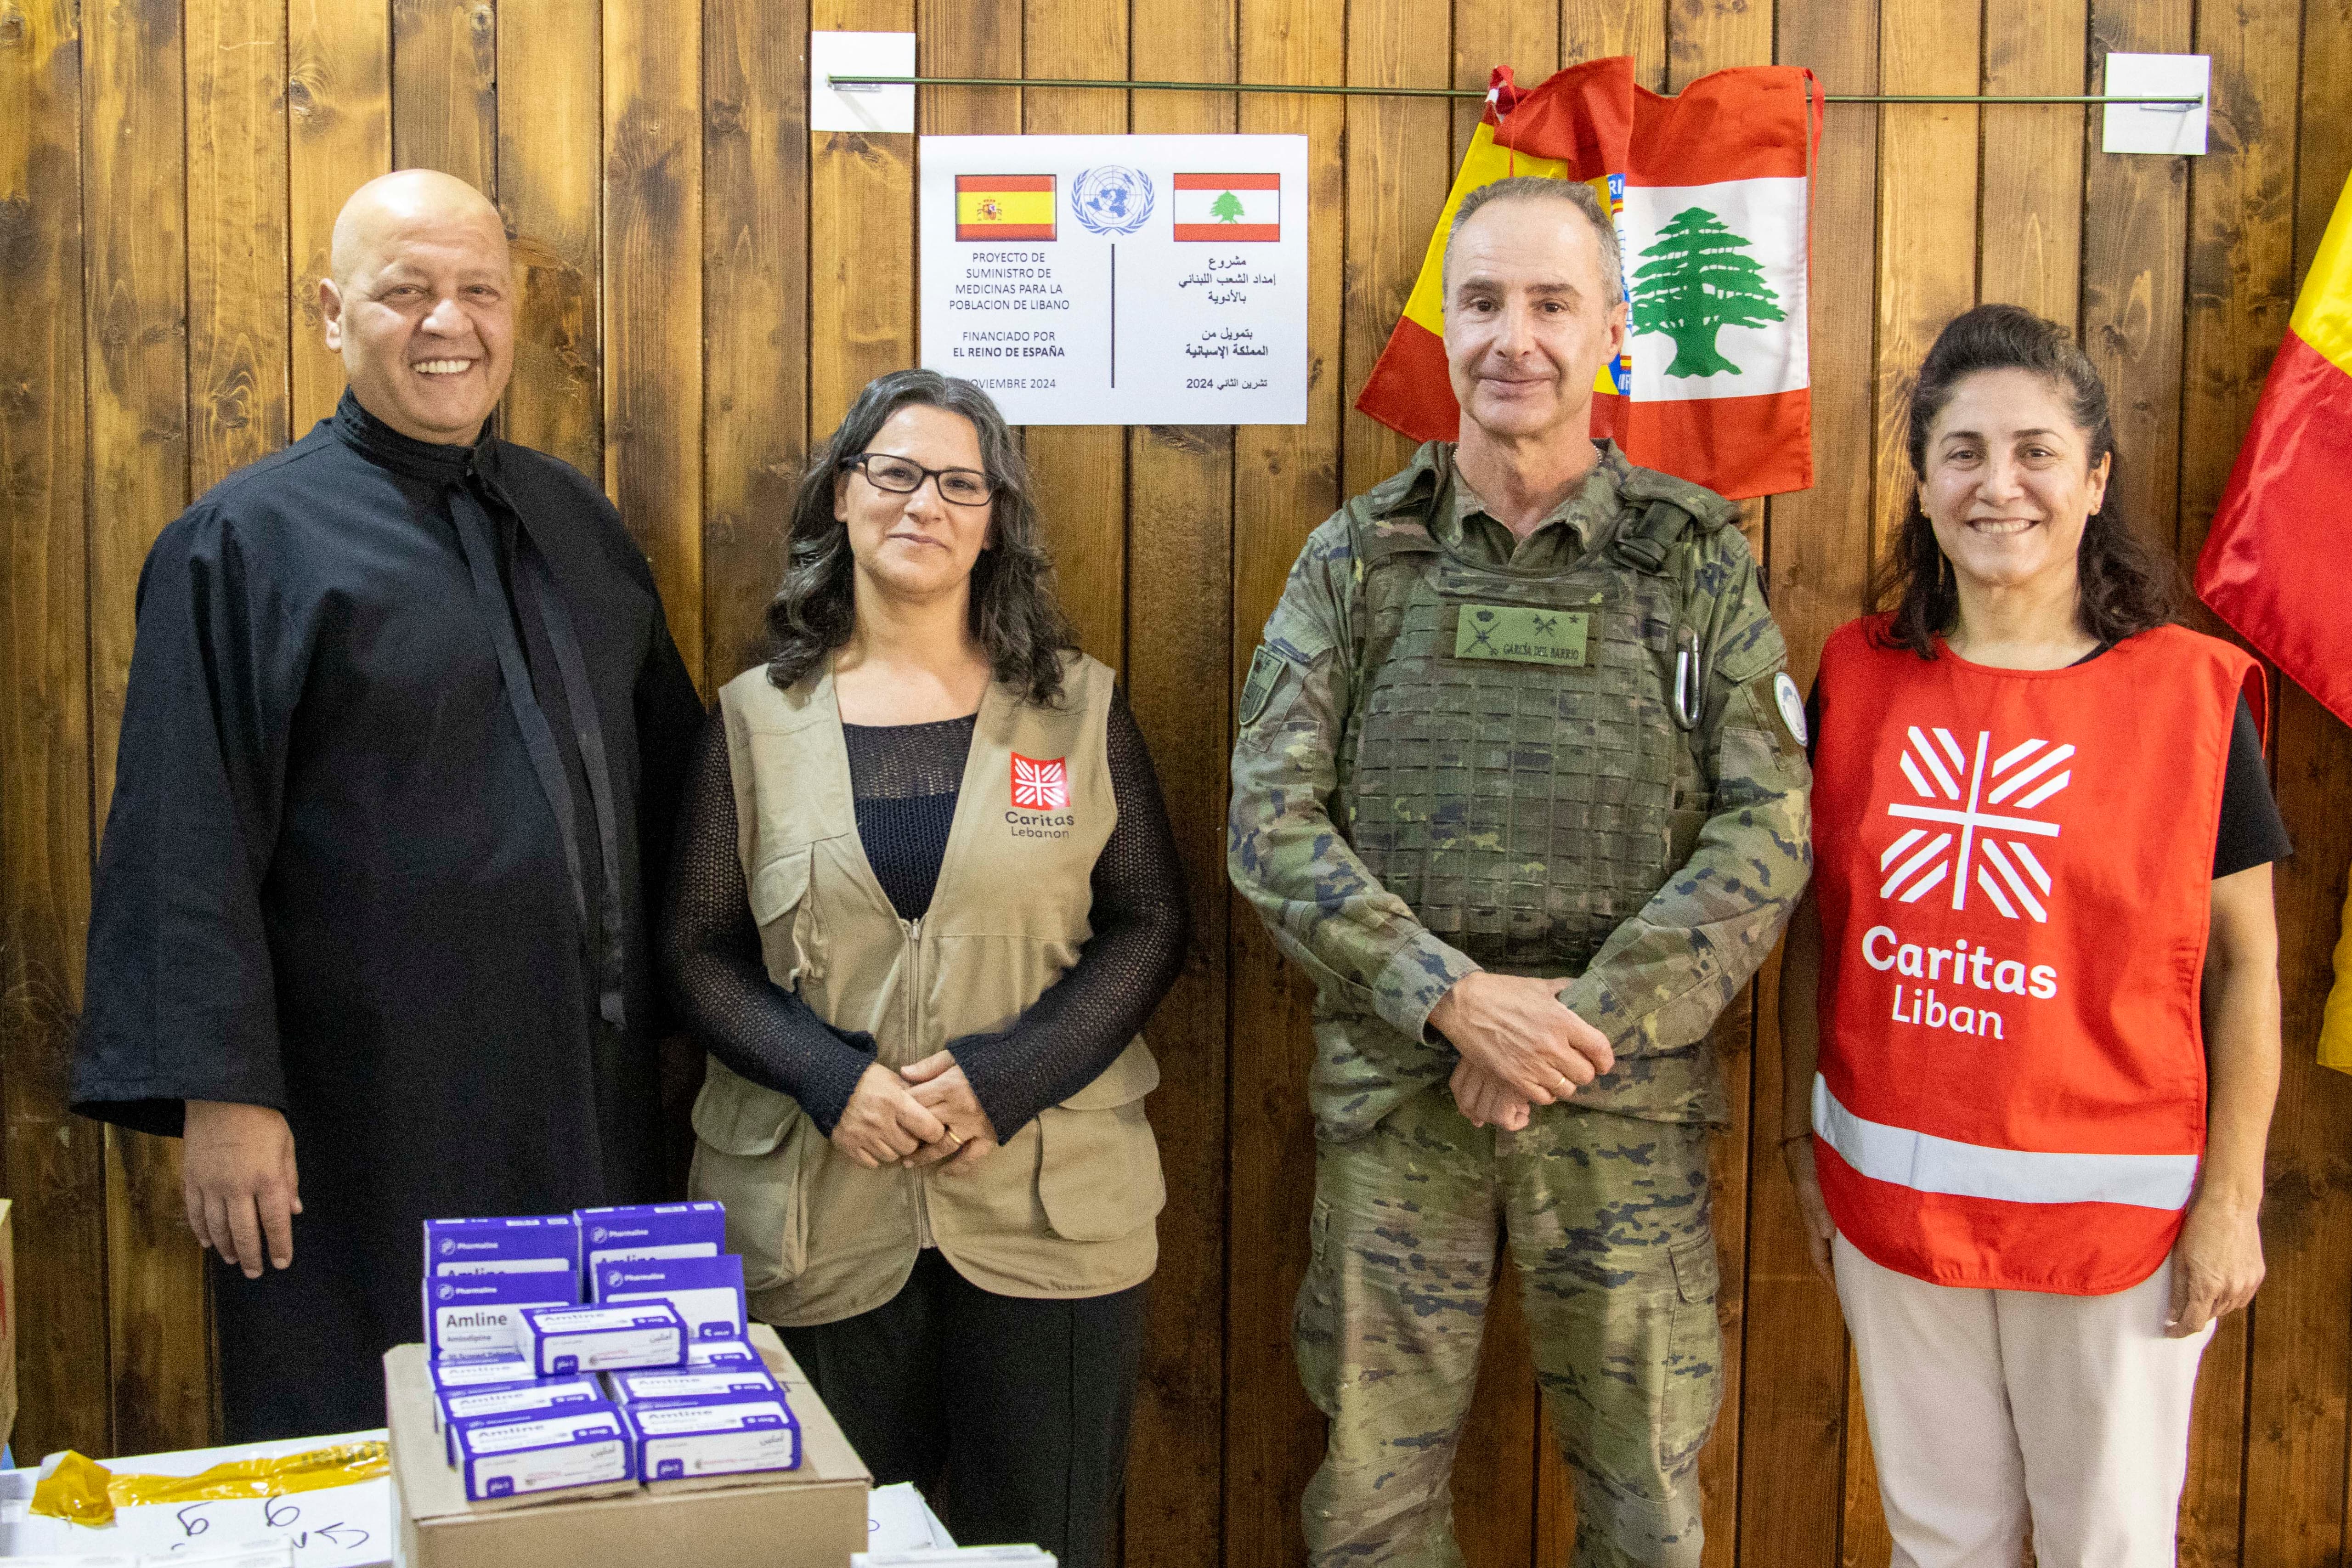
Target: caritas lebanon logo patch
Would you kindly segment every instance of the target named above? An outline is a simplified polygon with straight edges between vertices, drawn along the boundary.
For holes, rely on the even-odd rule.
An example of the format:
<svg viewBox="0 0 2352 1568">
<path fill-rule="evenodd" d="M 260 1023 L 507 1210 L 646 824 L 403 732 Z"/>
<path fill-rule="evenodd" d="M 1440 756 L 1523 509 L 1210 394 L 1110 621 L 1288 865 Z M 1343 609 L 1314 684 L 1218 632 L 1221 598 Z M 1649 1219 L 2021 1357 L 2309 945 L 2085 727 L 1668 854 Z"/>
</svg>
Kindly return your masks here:
<svg viewBox="0 0 2352 1568">
<path fill-rule="evenodd" d="M 1066 810 L 1070 799 L 1066 759 L 1038 760 L 1013 753 L 1011 759 L 1011 799 L 1014 808 L 1035 811 Z"/>
<path fill-rule="evenodd" d="M 2031 815 L 2071 783 L 2074 745 L 2030 738 L 1992 756 L 1990 732 L 1979 731 L 1970 750 L 1945 727 L 1924 731 L 1914 725 L 1898 765 L 1920 802 L 1895 802 L 1885 807 L 1888 816 L 1922 823 L 1898 836 L 1881 855 L 1882 897 L 1914 904 L 1940 887 L 1948 886 L 1951 910 L 1964 910 L 1972 887 L 1985 893 L 2003 917 L 2046 922 L 2053 881 L 2028 838 L 2043 840 L 2045 853 L 2061 834 L 2060 825 Z"/>
</svg>

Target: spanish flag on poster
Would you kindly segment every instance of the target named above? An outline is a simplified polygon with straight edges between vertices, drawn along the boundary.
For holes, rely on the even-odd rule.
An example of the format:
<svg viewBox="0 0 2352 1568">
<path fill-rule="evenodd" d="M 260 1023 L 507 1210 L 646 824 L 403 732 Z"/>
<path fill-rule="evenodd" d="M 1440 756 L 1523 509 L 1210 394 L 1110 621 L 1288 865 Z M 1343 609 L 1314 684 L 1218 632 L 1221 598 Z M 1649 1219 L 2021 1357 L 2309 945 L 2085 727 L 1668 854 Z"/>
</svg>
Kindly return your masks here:
<svg viewBox="0 0 2352 1568">
<path fill-rule="evenodd" d="M 1710 74 L 1669 99 L 1636 87 L 1631 56 L 1574 66 L 1522 92 L 1506 67 L 1494 71 L 1487 106 L 1432 236 L 1416 288 L 1355 406 L 1415 439 L 1454 439 L 1459 423 L 1443 352 L 1442 256 L 1456 207 L 1469 191 L 1515 174 L 1587 181 L 1615 216 L 1633 311 L 1626 353 L 1596 382 L 1592 434 L 1614 437 L 1633 462 L 1675 474 L 1737 499 L 1804 489 L 1811 483 L 1808 335 L 1810 174 L 1822 101 L 1811 73 L 1796 68 L 1741 68 Z"/>
<path fill-rule="evenodd" d="M 1052 240 L 1055 238 L 1056 180 L 1053 174 L 984 174 L 956 176 L 956 239 L 975 242 Z"/>
</svg>

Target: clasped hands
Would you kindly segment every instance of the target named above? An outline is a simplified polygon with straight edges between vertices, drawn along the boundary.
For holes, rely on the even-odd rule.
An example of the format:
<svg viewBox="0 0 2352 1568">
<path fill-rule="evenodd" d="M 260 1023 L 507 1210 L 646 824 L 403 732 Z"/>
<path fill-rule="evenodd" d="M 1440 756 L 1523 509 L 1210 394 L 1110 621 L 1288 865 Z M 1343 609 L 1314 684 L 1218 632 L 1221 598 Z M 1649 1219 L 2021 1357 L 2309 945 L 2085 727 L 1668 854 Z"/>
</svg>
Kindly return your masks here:
<svg viewBox="0 0 2352 1568">
<path fill-rule="evenodd" d="M 1454 984 L 1430 1012 L 1428 1023 L 1452 1043 L 1462 1057 L 1450 1081 L 1459 1109 L 1473 1124 L 1517 1131 L 1527 1127 L 1534 1105 L 1561 1101 L 1613 1068 L 1614 1055 L 1604 1036 L 1559 1000 L 1567 979 L 1514 976 L 1476 970 Z"/>
<path fill-rule="evenodd" d="M 846 1156 L 868 1170 L 889 1164 L 917 1170 L 944 1162 L 943 1175 L 966 1175 L 997 1147 L 996 1131 L 950 1050 L 942 1050 L 896 1071 L 877 1063 L 867 1066 L 832 1133 L 832 1142 Z"/>
</svg>

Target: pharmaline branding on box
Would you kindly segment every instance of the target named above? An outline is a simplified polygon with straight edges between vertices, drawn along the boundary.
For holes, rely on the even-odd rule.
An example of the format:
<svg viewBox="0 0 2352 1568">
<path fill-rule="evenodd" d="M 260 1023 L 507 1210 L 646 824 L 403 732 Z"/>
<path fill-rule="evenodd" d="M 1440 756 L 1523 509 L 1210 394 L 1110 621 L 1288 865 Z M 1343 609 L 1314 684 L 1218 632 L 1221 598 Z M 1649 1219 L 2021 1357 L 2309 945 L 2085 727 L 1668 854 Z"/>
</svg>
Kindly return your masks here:
<svg viewBox="0 0 2352 1568">
<path fill-rule="evenodd" d="M 678 1403 L 637 1404 L 622 1407 L 632 1432 L 639 1479 L 648 1482 L 757 1471 L 795 1469 L 801 1462 L 800 1428 L 787 1403 L 779 1394 L 764 1397 Z"/>
<path fill-rule="evenodd" d="M 454 1424 L 454 1442 L 467 1498 L 484 1500 L 634 1479 L 633 1445 L 617 1408 L 606 1403 L 564 1407 L 557 1413 L 478 1416 Z"/>
<path fill-rule="evenodd" d="M 745 1397 L 782 1397 L 782 1390 L 764 1369 L 737 1369 L 712 1371 L 677 1370 L 648 1370 L 614 1373 L 609 1375 L 614 1401 L 622 1405 L 659 1401 L 702 1401 Z"/>
<path fill-rule="evenodd" d="M 520 1415 L 556 1411 L 559 1407 L 607 1403 L 596 1380 L 587 1375 L 542 1380 L 509 1387 L 443 1394 L 438 1400 L 436 1416 L 446 1433 L 448 1463 L 457 1463 L 455 1435 L 457 1423 L 483 1415 Z"/>
<path fill-rule="evenodd" d="M 595 1300 L 614 1304 L 644 1300 L 667 1300 L 688 1323 L 690 1337 L 698 1341 L 742 1339 L 746 1332 L 743 1273 L 740 1257 L 730 1255 L 715 1258 L 667 1258 L 637 1262 L 605 1261 L 591 1272 Z"/>
<path fill-rule="evenodd" d="M 650 1300 L 622 1305 L 524 1308 L 520 1316 L 517 1342 L 539 1376 L 552 1376 L 583 1372 L 680 1366 L 684 1362 L 688 1336 L 686 1321 L 667 1300 Z"/>
<path fill-rule="evenodd" d="M 519 1352 L 521 1313 L 530 1307 L 575 1305 L 568 1276 L 527 1273 L 428 1278 L 423 1283 L 424 1318 L 428 1355 L 437 1358 Z M 526 1362 L 521 1371 L 524 1377 L 536 1375 Z"/>
<path fill-rule="evenodd" d="M 724 1208 L 714 1200 L 689 1203 L 618 1206 L 576 1210 L 583 1256 L 589 1268 L 617 1261 L 644 1261 L 660 1258 L 718 1257 L 724 1249 Z"/>
<path fill-rule="evenodd" d="M 425 1220 L 425 1272 L 428 1278 L 447 1274 L 568 1273 L 572 1277 L 573 1291 L 570 1299 L 578 1301 L 577 1279 L 581 1265 L 580 1230 L 572 1215 Z"/>
</svg>

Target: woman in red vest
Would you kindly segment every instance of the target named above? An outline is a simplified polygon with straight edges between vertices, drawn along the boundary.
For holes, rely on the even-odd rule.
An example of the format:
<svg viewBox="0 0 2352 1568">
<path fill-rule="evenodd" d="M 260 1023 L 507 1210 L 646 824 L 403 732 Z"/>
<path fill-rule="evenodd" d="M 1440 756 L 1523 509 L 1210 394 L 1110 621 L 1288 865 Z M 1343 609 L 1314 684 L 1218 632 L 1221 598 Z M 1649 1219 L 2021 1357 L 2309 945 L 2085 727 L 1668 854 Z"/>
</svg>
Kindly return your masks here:
<svg viewBox="0 0 2352 1568">
<path fill-rule="evenodd" d="M 1868 1423 L 1898 1565 L 2016 1564 L 2029 1523 L 2042 1564 L 2171 1565 L 2197 1364 L 2218 1317 L 2247 1304 L 2263 1275 L 2256 1214 L 2280 1060 L 2271 861 L 2288 852 L 2261 763 L 2259 668 L 2235 647 L 2171 624 L 2173 570 L 2117 513 L 2107 393 L 2087 358 L 2061 329 L 2013 306 L 1981 306 L 1948 325 L 1921 367 L 1907 437 L 1917 493 L 1890 552 L 1885 612 L 1843 626 L 1829 639 L 1808 714 L 1784 687 L 1784 710 L 1813 731 L 1815 882 L 1789 934 L 1780 1002 L 1788 1081 L 1782 1144 L 1818 1267 L 1834 1281 L 1859 1359 Z"/>
</svg>

